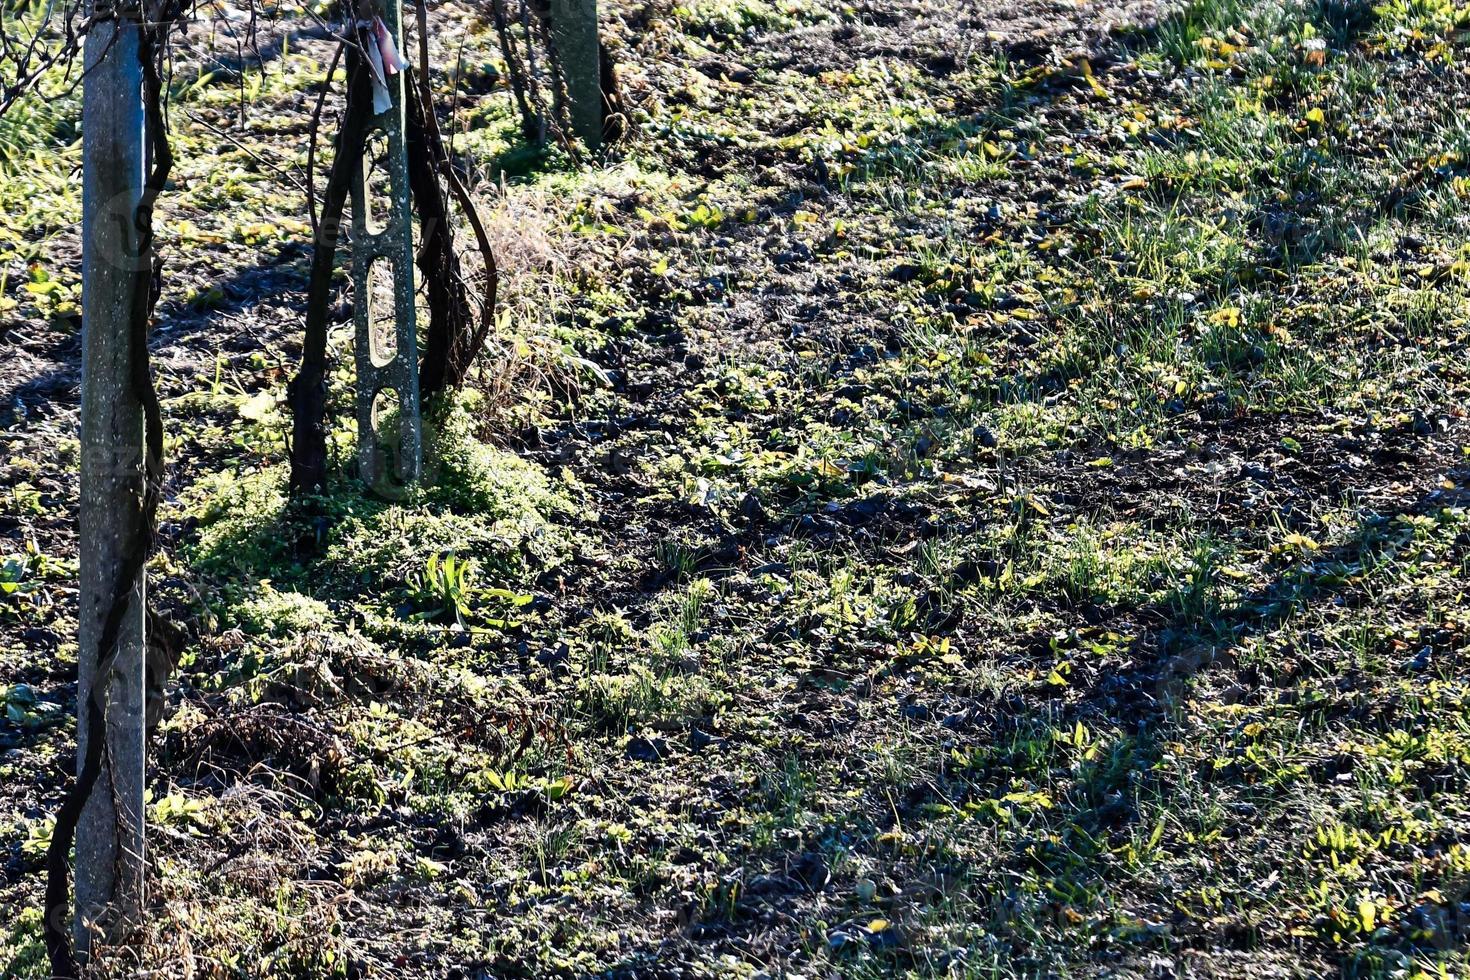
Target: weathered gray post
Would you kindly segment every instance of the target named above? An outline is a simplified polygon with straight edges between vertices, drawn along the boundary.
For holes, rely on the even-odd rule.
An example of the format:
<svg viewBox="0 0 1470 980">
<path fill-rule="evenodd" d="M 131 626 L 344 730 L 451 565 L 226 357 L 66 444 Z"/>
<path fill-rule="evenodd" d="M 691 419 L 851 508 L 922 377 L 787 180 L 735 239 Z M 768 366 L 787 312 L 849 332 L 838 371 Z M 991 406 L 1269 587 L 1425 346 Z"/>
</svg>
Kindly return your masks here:
<svg viewBox="0 0 1470 980">
<path fill-rule="evenodd" d="M 87 960 L 94 938 L 111 939 L 138 916 L 143 898 L 145 729 L 144 690 L 144 580 L 139 573 L 113 656 L 104 662 L 104 675 L 97 676 L 97 647 L 126 555 L 144 503 L 143 412 L 133 386 L 130 338 L 138 245 L 134 219 L 144 183 L 144 121 L 138 23 L 127 17 L 99 20 L 86 37 L 83 119 L 83 317 L 81 409 L 79 676 L 78 703 L 79 770 L 90 737 L 87 704 L 98 698 L 105 712 L 107 747 L 100 776 L 80 816 L 75 843 L 75 945 L 80 960 Z"/>
<path fill-rule="evenodd" d="M 550 0 L 550 22 L 565 83 L 571 124 L 575 135 L 592 151 L 601 146 L 603 114 L 597 0 Z"/>
<path fill-rule="evenodd" d="M 413 235 L 405 133 L 404 72 L 386 73 L 381 78 L 391 97 L 391 107 L 371 117 L 362 169 L 355 174 L 352 186 L 353 264 L 360 478 L 380 492 L 389 495 L 421 478 L 422 442 L 417 354 Z M 369 177 L 373 139 L 380 133 L 385 140 L 390 199 L 386 215 L 375 215 Z M 397 458 L 395 467 L 385 452 L 379 435 L 378 395 L 389 390 L 397 396 Z M 401 0 L 385 0 L 380 13 L 395 48 L 402 51 Z"/>
</svg>

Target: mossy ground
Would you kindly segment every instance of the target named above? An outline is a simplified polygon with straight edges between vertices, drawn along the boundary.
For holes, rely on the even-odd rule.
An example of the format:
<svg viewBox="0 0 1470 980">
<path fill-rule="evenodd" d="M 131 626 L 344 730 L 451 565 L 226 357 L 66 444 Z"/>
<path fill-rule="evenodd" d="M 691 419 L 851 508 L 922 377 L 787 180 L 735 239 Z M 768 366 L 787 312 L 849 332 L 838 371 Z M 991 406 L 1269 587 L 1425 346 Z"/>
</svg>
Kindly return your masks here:
<svg viewBox="0 0 1470 980">
<path fill-rule="evenodd" d="M 152 768 L 153 922 L 139 947 L 142 966 L 209 976 L 1459 976 L 1466 970 L 1470 872 L 1470 513 L 1469 337 L 1470 9 L 1447 0 L 1205 0 L 1123 16 L 1110 33 L 1087 6 L 706 1 L 609 11 L 635 133 L 605 164 L 584 168 L 516 144 L 504 94 L 485 84 L 446 121 L 484 193 L 505 269 L 506 320 L 469 401 L 442 423 L 437 484 L 398 502 L 370 500 L 344 474 L 309 520 L 285 506 L 283 386 L 295 362 L 306 248 L 295 170 L 323 49 L 290 45 L 262 71 L 175 78 L 181 174 L 162 211 L 170 269 L 154 350 L 174 460 L 154 592 L 188 636 Z M 0 972 L 39 976 L 39 858 L 72 756 L 76 300 L 74 152 L 59 150 L 41 167 L 5 171 L 6 394 L 0 676 L 4 683 Z M 485 26 L 447 7 L 435 51 L 477 78 L 494 60 Z M 345 421 L 351 377 L 338 372 L 333 392 Z M 59 146 L 75 134 L 36 115 Z"/>
</svg>

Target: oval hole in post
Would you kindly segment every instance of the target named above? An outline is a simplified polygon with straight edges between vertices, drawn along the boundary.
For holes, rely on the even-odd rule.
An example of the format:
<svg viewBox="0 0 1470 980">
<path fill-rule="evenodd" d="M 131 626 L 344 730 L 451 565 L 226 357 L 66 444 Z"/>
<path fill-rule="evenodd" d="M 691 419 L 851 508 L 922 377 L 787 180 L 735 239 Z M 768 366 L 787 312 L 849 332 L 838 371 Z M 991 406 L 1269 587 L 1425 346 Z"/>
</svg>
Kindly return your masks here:
<svg viewBox="0 0 1470 980">
<path fill-rule="evenodd" d="M 377 470 L 380 483 L 402 484 L 399 454 L 401 440 L 400 423 L 401 402 L 398 392 L 389 386 L 379 390 L 374 396 L 371 414 L 371 424 L 378 446 Z"/>
<path fill-rule="evenodd" d="M 398 354 L 394 268 L 391 260 L 385 256 L 377 256 L 371 262 L 367 273 L 369 358 L 375 367 L 384 367 L 394 362 Z"/>
<path fill-rule="evenodd" d="M 376 127 L 369 135 L 365 144 L 363 157 L 364 225 L 369 234 L 379 234 L 385 230 L 392 212 L 391 182 L 388 169 L 389 151 L 389 140 L 385 130 Z"/>
</svg>

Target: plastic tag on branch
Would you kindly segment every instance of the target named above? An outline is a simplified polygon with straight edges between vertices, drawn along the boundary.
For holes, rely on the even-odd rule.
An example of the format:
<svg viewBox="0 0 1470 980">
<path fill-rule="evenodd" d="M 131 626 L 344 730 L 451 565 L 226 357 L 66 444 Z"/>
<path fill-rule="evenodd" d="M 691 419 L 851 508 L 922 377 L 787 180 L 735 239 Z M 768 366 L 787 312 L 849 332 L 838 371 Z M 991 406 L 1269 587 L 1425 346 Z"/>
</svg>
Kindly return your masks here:
<svg viewBox="0 0 1470 980">
<path fill-rule="evenodd" d="M 386 75 L 392 75 L 404 70 L 409 67 L 398 52 L 391 34 L 380 17 L 374 17 L 372 24 L 373 34 L 378 46 L 384 70 Z"/>
<path fill-rule="evenodd" d="M 372 77 L 373 105 L 374 113 L 380 115 L 392 109 L 391 95 L 386 85 L 385 66 L 374 29 L 363 36 Z"/>
</svg>

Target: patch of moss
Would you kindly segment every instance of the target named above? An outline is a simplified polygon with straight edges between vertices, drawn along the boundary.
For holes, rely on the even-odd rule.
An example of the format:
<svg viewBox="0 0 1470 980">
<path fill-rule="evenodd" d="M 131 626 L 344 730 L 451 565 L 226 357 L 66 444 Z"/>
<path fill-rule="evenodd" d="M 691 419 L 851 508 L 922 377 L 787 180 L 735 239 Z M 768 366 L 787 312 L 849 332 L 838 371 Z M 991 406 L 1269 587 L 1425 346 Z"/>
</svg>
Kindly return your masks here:
<svg viewBox="0 0 1470 980">
<path fill-rule="evenodd" d="M 233 609 L 234 618 L 240 627 L 248 633 L 281 637 L 294 633 L 303 633 L 330 620 L 331 613 L 326 604 L 314 598 L 295 591 L 276 591 L 267 583 L 262 583 L 262 592 Z"/>
<path fill-rule="evenodd" d="M 329 492 L 316 500 L 311 514 L 294 509 L 287 498 L 285 465 L 242 476 L 222 472 L 204 480 L 185 503 L 184 510 L 202 526 L 194 554 L 194 567 L 207 574 L 238 583 L 270 580 L 298 585 L 315 597 L 356 598 L 366 586 L 405 579 L 433 556 L 450 552 L 475 559 L 492 584 L 514 584 L 562 559 L 566 536 L 554 533 L 554 519 L 573 510 L 567 494 L 534 465 L 477 440 L 473 433 L 474 395 L 457 399 L 426 428 L 426 484 L 399 501 L 375 500 L 357 481 L 340 472 L 334 475 Z M 245 622 L 259 622 L 258 613 L 275 614 L 282 594 L 254 597 L 239 611 Z"/>
<path fill-rule="evenodd" d="M 41 934 L 42 916 L 39 908 L 28 907 L 22 909 L 5 936 L 0 937 L 0 974 L 7 976 L 40 976 L 45 974 L 46 953 Z"/>
<path fill-rule="evenodd" d="M 426 472 L 430 478 L 424 492 L 425 501 L 463 513 L 480 515 L 496 520 L 512 520 L 519 524 L 536 523 L 553 514 L 571 510 L 569 501 L 555 488 L 540 469 L 513 454 L 488 445 L 475 438 L 476 417 L 484 398 L 477 392 L 465 392 L 432 421 L 426 439 Z"/>
<path fill-rule="evenodd" d="M 421 570 L 430 557 L 447 553 L 475 557 L 479 568 L 493 580 L 515 580 L 529 571 L 528 553 L 522 546 L 544 528 L 536 515 L 522 515 L 523 520 L 496 521 L 480 515 L 466 515 L 424 506 L 386 506 L 369 515 L 353 516 L 334 529 L 321 565 L 336 583 L 367 585 L 385 580 L 404 582 L 412 572 Z"/>
<path fill-rule="evenodd" d="M 185 514 L 199 522 L 200 534 L 192 556 L 196 569 L 212 575 L 247 578 L 277 577 L 292 571 L 294 563 L 285 529 L 290 520 L 286 491 L 287 469 L 282 465 L 245 475 L 222 471 L 202 478 L 181 502 Z"/>
</svg>

